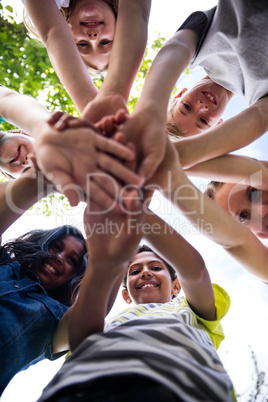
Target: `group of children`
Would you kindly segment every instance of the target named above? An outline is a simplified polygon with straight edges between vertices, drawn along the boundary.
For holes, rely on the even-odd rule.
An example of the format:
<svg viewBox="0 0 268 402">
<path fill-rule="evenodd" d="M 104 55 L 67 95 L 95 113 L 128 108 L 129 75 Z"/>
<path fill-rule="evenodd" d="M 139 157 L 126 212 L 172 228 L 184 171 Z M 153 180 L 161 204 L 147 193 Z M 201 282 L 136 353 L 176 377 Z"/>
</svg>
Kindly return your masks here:
<svg viewBox="0 0 268 402">
<path fill-rule="evenodd" d="M 259 239 L 268 237 L 267 162 L 226 154 L 249 144 L 268 130 L 268 80 L 264 54 L 266 50 L 265 22 L 268 16 L 266 1 L 219 0 L 217 6 L 208 11 L 193 13 L 158 53 L 146 78 L 141 96 L 132 114 L 128 116 L 127 101 L 132 83 L 142 58 L 147 38 L 150 1 L 70 0 L 25 0 L 25 20 L 45 44 L 52 64 L 80 112 L 82 119 L 76 119 L 61 112 L 51 115 L 33 99 L 0 86 L 0 115 L 24 131 L 20 135 L 1 133 L 0 146 L 1 169 L 16 179 L 0 183 L 1 234 L 34 202 L 40 198 L 38 182 L 44 179 L 50 192 L 54 188 L 66 195 L 73 206 L 83 199 L 91 206 L 83 213 L 87 240 L 73 227 L 29 233 L 1 247 L 1 256 L 3 292 L 1 298 L 3 321 L 1 336 L 3 363 L 1 370 L 1 392 L 16 373 L 43 358 L 56 358 L 70 348 L 71 353 L 57 375 L 45 389 L 39 401 L 190 401 L 235 401 L 233 385 L 222 365 L 216 351 L 224 336 L 220 322 L 230 307 L 229 295 L 219 286 L 212 284 L 202 257 L 178 232 L 166 230 L 168 224 L 147 208 L 154 188 L 161 188 L 162 194 L 195 224 L 202 222 L 212 225 L 213 231 L 205 234 L 226 249 L 241 265 L 264 281 L 268 282 L 267 249 Z M 170 103 L 170 95 L 178 77 L 188 65 L 201 65 L 208 75 L 188 91 L 185 87 Z M 244 95 L 250 107 L 227 122 L 221 122 L 221 115 L 234 93 Z M 105 319 L 123 282 L 123 298 L 130 306 L 106 324 Z M 192 174 L 229 182 L 211 184 L 205 198 L 187 177 Z M 117 237 L 110 230 L 100 233 L 87 233 L 87 228 L 104 224 L 107 219 L 122 229 Z M 99 93 L 89 75 L 107 70 L 107 75 Z M 150 247 L 136 249 L 143 238 Z M 159 227 L 157 234 L 143 227 Z M 182 286 L 185 298 L 178 297 Z M 171 140 L 167 134 L 179 137 Z M 245 184 L 234 184 L 243 180 Z"/>
</svg>

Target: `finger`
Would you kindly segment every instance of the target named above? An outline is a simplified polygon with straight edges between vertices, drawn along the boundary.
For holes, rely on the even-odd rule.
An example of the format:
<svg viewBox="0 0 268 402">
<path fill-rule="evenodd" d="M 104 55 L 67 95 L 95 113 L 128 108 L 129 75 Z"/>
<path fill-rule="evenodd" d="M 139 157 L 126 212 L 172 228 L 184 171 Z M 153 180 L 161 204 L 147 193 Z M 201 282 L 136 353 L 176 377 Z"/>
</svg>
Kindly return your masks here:
<svg viewBox="0 0 268 402">
<path fill-rule="evenodd" d="M 124 194 L 123 199 L 124 208 L 126 213 L 128 212 L 134 214 L 135 216 L 141 214 L 142 212 L 142 204 L 140 195 L 137 189 L 133 189 L 129 190 L 126 190 Z"/>
<path fill-rule="evenodd" d="M 100 136 L 96 136 L 96 146 L 99 151 L 105 152 L 124 160 L 133 160 L 135 157 L 135 153 L 129 148 L 117 142 L 112 139 L 108 139 L 99 135 Z"/>
<path fill-rule="evenodd" d="M 108 155 L 103 153 L 99 153 L 98 160 L 98 165 L 103 171 L 107 172 L 112 175 L 117 179 L 122 181 L 125 183 L 131 184 L 139 186 L 141 185 L 142 180 L 140 176 L 119 161 L 113 158 Z"/>
<path fill-rule="evenodd" d="M 63 171 L 58 169 L 54 169 L 53 173 L 50 172 L 45 174 L 45 177 L 50 181 L 56 186 L 57 191 L 65 195 L 68 199 L 71 206 L 75 206 L 78 205 L 79 201 L 83 199 L 83 192 L 80 186 L 78 186 L 70 175 Z"/>
<path fill-rule="evenodd" d="M 65 112 L 59 111 L 55 111 L 57 112 L 53 112 L 53 113 L 50 118 L 49 118 L 47 122 L 49 125 L 54 126 L 56 123 L 61 117 L 64 113 Z"/>
<path fill-rule="evenodd" d="M 101 131 L 102 134 L 108 137 L 110 137 L 115 132 L 116 128 L 116 127 L 113 116 L 105 116 L 98 124 L 97 126 Z"/>
<path fill-rule="evenodd" d="M 89 210 L 90 208 L 90 202 L 92 201 L 96 203 L 102 208 L 101 213 L 107 213 L 112 211 L 119 214 L 122 214 L 122 211 L 117 201 L 112 197 L 105 191 L 100 187 L 95 179 L 91 179 L 88 187 L 87 198 L 87 202 Z"/>
<path fill-rule="evenodd" d="M 143 182 L 145 182 L 149 180 L 153 175 L 156 171 L 162 160 L 162 155 L 159 155 L 159 153 L 151 154 L 143 159 L 138 169 L 138 174 L 142 179 L 143 177 Z"/>
<path fill-rule="evenodd" d="M 92 129 L 97 132 L 98 132 L 97 128 L 93 123 L 88 120 L 84 119 L 73 118 L 72 120 L 68 121 L 68 127 L 70 128 L 74 128 L 87 127 Z"/>
<path fill-rule="evenodd" d="M 116 112 L 115 117 L 115 122 L 119 125 L 123 123 L 129 118 L 129 114 L 124 109 L 120 109 Z"/>
</svg>

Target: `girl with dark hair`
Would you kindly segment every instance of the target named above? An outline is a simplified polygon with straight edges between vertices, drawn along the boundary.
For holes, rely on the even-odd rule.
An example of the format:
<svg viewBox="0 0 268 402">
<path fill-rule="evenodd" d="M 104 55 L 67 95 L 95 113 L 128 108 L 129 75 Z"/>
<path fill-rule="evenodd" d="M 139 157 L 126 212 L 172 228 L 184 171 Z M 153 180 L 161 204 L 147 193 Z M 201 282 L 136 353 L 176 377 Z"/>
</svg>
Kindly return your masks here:
<svg viewBox="0 0 268 402">
<path fill-rule="evenodd" d="M 8 242 L 0 248 L 0 309 L 1 325 L 0 334 L 1 356 L 0 383 L 0 395 L 16 373 L 45 358 L 52 360 L 58 358 L 69 349 L 67 332 L 68 316 L 67 309 L 75 302 L 86 265 L 86 246 L 82 233 L 73 226 L 63 226 L 62 227 L 48 230 L 35 230 L 27 233 L 12 241 Z M 0 183 L 0 218 L 1 222 L 0 235 L 4 232 L 20 215 L 45 194 L 41 195 L 37 175 L 31 172 L 32 168 L 14 181 Z"/>
</svg>

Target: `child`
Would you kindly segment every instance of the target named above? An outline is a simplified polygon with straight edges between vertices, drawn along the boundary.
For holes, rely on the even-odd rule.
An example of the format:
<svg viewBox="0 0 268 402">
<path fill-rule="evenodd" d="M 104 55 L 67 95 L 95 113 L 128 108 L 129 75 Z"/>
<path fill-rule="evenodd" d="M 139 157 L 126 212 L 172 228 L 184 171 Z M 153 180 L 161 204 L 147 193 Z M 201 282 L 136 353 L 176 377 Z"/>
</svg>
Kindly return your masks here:
<svg viewBox="0 0 268 402">
<path fill-rule="evenodd" d="M 41 39 L 47 48 L 48 54 L 58 76 L 73 100 L 82 116 L 97 123 L 105 114 L 114 114 L 120 107 L 126 110 L 126 104 L 131 86 L 143 56 L 147 39 L 147 29 L 151 0 L 138 0 L 134 2 L 131 0 L 119 1 L 117 17 L 117 1 L 91 0 L 84 0 L 65 2 L 59 1 L 59 5 L 68 3 L 69 7 L 63 10 L 64 17 L 59 11 L 55 0 L 49 0 L 44 3 L 42 0 L 25 0 L 26 9 Z M 99 94 L 88 73 L 83 61 L 91 68 L 101 71 L 107 69 L 109 63 L 109 72 Z M 87 104 L 95 99 L 91 106 Z M 128 50 L 131 42 L 131 51 Z"/>
<path fill-rule="evenodd" d="M 6 177 L 13 178 L 20 176 L 23 171 L 26 167 L 30 166 L 30 158 L 27 157 L 34 152 L 34 140 L 30 137 L 19 130 L 16 131 L 0 132 L 0 170 L 2 174 Z"/>
<path fill-rule="evenodd" d="M 83 191 L 91 190 L 91 197 L 95 198 L 103 207 L 108 208 L 115 206 L 114 200 L 117 189 L 115 179 L 112 183 L 106 176 L 109 172 L 125 182 L 139 184 L 140 178 L 125 166 L 115 160 L 112 156 L 118 155 L 122 160 L 133 160 L 135 154 L 130 149 L 114 141 L 99 134 L 96 127 L 87 121 L 75 119 L 58 111 L 53 116 L 33 98 L 19 94 L 0 85 L 0 114 L 7 121 L 21 128 L 35 139 L 35 150 L 38 166 L 46 176 L 52 174 L 50 179 L 69 199 L 73 206 L 78 202 L 78 185 L 82 187 Z M 2 141 L 3 147 L 0 154 L 5 160 L 1 160 L 3 169 L 9 169 L 9 172 L 18 174 L 23 172 L 25 159 L 33 149 L 32 140 L 27 136 L 5 136 Z M 87 178 L 90 173 L 103 177 L 101 181 L 96 177 L 88 183 Z M 62 119 L 68 121 L 59 134 L 57 123 L 61 124 Z M 21 165 L 14 167 L 13 160 L 18 157 L 17 151 L 21 160 Z M 22 160 L 22 153 L 26 157 Z M 5 143 L 4 138 L 9 139 Z M 73 128 L 68 127 L 73 124 Z M 28 145 L 26 150 L 26 141 Z"/>
<path fill-rule="evenodd" d="M 82 233 L 75 228 L 68 225 L 49 230 L 38 230 L 29 232 L 22 236 L 1 246 L 0 251 L 1 293 L 0 297 L 1 327 L 0 333 L 1 357 L 0 395 L 15 374 L 40 360 L 47 358 L 51 360 L 58 358 L 69 349 L 67 334 L 68 318 L 67 308 L 72 305 L 77 295 L 79 287 L 86 265 L 85 260 L 86 246 Z M 0 235 L 25 211 L 47 191 L 42 185 L 40 174 L 36 176 L 32 167 L 16 180 L 0 183 L 0 210 L 1 226 Z"/>
<path fill-rule="evenodd" d="M 267 41 L 265 37 L 268 8 L 265 0 L 242 2 L 223 1 L 219 0 L 217 7 L 207 12 L 198 12 L 191 15 L 176 33 L 159 52 L 154 61 L 147 76 L 141 97 L 133 113 L 128 121 L 122 128 L 126 135 L 128 141 L 134 141 L 138 136 L 137 147 L 141 138 L 145 137 L 147 132 L 157 132 L 150 142 L 147 153 L 159 140 L 159 149 L 163 148 L 163 134 L 159 134 L 159 128 L 164 127 L 166 120 L 166 112 L 170 95 L 177 79 L 191 61 L 191 66 L 202 65 L 209 75 L 189 91 L 182 90 L 173 104 L 173 109 L 169 114 L 168 122 L 176 126 L 181 125 L 182 135 L 189 136 L 199 133 L 198 138 L 185 138 L 175 144 L 183 158 L 181 162 L 183 167 L 189 167 L 192 159 L 197 163 L 202 160 L 221 155 L 242 147 L 246 145 L 264 133 L 268 128 L 267 110 L 268 106 L 268 82 L 265 53 Z M 245 95 L 250 107 L 229 121 L 213 128 L 219 121 L 221 115 L 233 93 Z M 139 131 L 134 128 L 139 126 Z"/>
<path fill-rule="evenodd" d="M 225 372 L 213 346 L 217 347 L 223 338 L 220 321 L 229 309 L 229 296 L 217 284 L 213 288 L 203 260 L 199 253 L 177 233 L 173 237 L 167 229 L 167 236 L 163 236 L 165 232 L 165 223 L 150 212 L 144 228 L 139 230 L 141 216 L 138 221 L 130 217 L 109 217 L 114 224 L 118 224 L 122 229 L 118 237 L 108 231 L 102 235 L 93 234 L 87 241 L 91 257 L 72 316 L 70 324 L 70 344 L 73 351 L 58 373 L 44 391 L 39 401 L 76 401 L 80 400 L 117 401 L 153 401 L 157 400 L 170 401 L 186 400 L 197 401 L 203 400 L 224 401 L 234 400 L 232 383 Z M 124 299 L 133 305 L 113 319 L 104 327 L 104 321 L 111 295 L 120 284 L 126 272 L 127 267 L 127 284 L 123 292 Z M 141 249 L 139 254 L 133 254 L 140 237 L 153 222 L 159 226 L 160 235 L 153 230 L 149 231 L 150 242 L 160 245 L 160 256 L 148 249 Z M 94 223 L 102 224 L 107 217 L 93 217 L 86 214 L 84 220 L 86 228 Z M 185 299 L 177 297 L 181 283 L 186 295 Z M 173 262 L 179 278 L 167 264 Z M 162 257 L 163 253 L 170 257 L 167 263 Z"/>
<path fill-rule="evenodd" d="M 180 166 L 176 152 L 171 142 L 167 138 L 167 150 L 164 162 L 151 180 L 153 184 L 157 184 L 162 187 L 163 195 L 168 199 L 186 216 L 188 220 L 196 225 L 200 232 L 221 246 L 246 269 L 251 273 L 267 283 L 268 275 L 267 265 L 268 251 L 264 244 L 245 226 L 235 220 L 230 216 L 218 205 L 198 190 L 188 178 Z M 255 187 L 261 183 L 261 177 L 256 169 L 251 171 L 257 175 L 252 177 Z M 251 191 L 252 187 L 249 188 L 248 196 L 253 198 L 256 193 L 255 191 Z M 161 167 L 170 172 L 170 176 L 161 174 Z M 267 232 L 266 218 L 263 215 L 264 231 Z M 203 233 L 203 228 L 208 226 L 214 229 Z M 266 182 L 263 181 L 260 188 L 266 188 Z M 230 163 L 228 160 L 227 164 L 230 170 Z M 264 199 L 264 205 L 266 202 L 266 193 Z M 259 169 L 262 163 L 258 162 Z M 263 211 L 267 208 L 264 206 Z"/>
<path fill-rule="evenodd" d="M 235 155 L 226 155 L 194 166 L 186 171 L 187 174 L 209 178 L 213 177 L 216 181 L 210 182 L 204 193 L 211 198 L 229 214 L 238 221 L 244 224 L 260 238 L 268 238 L 268 228 L 267 224 L 268 210 L 268 201 L 267 197 L 268 191 L 268 165 L 267 161 L 259 161 L 255 159 L 247 157 Z"/>
</svg>

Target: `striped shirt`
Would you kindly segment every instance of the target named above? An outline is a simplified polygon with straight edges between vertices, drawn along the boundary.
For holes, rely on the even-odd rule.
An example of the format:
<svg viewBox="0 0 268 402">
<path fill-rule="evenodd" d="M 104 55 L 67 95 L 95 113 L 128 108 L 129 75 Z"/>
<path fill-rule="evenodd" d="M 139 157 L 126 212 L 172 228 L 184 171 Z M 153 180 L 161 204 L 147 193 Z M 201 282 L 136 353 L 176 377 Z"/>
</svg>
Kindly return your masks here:
<svg viewBox="0 0 268 402">
<path fill-rule="evenodd" d="M 40 401 L 44 401 L 56 392 L 71 385 L 84 385 L 95 379 L 110 375 L 135 374 L 146 376 L 160 383 L 171 390 L 183 400 L 188 401 L 233 401 L 233 386 L 217 354 L 216 350 L 224 336 L 220 322 L 230 307 L 230 300 L 228 295 L 219 285 L 214 285 L 215 301 L 217 312 L 217 319 L 213 321 L 207 321 L 198 317 L 191 309 L 186 300 L 178 297 L 165 304 L 156 303 L 131 306 L 107 323 L 104 332 L 92 335 L 85 339 L 82 343 L 66 361 L 59 372 L 45 389 Z"/>
</svg>

